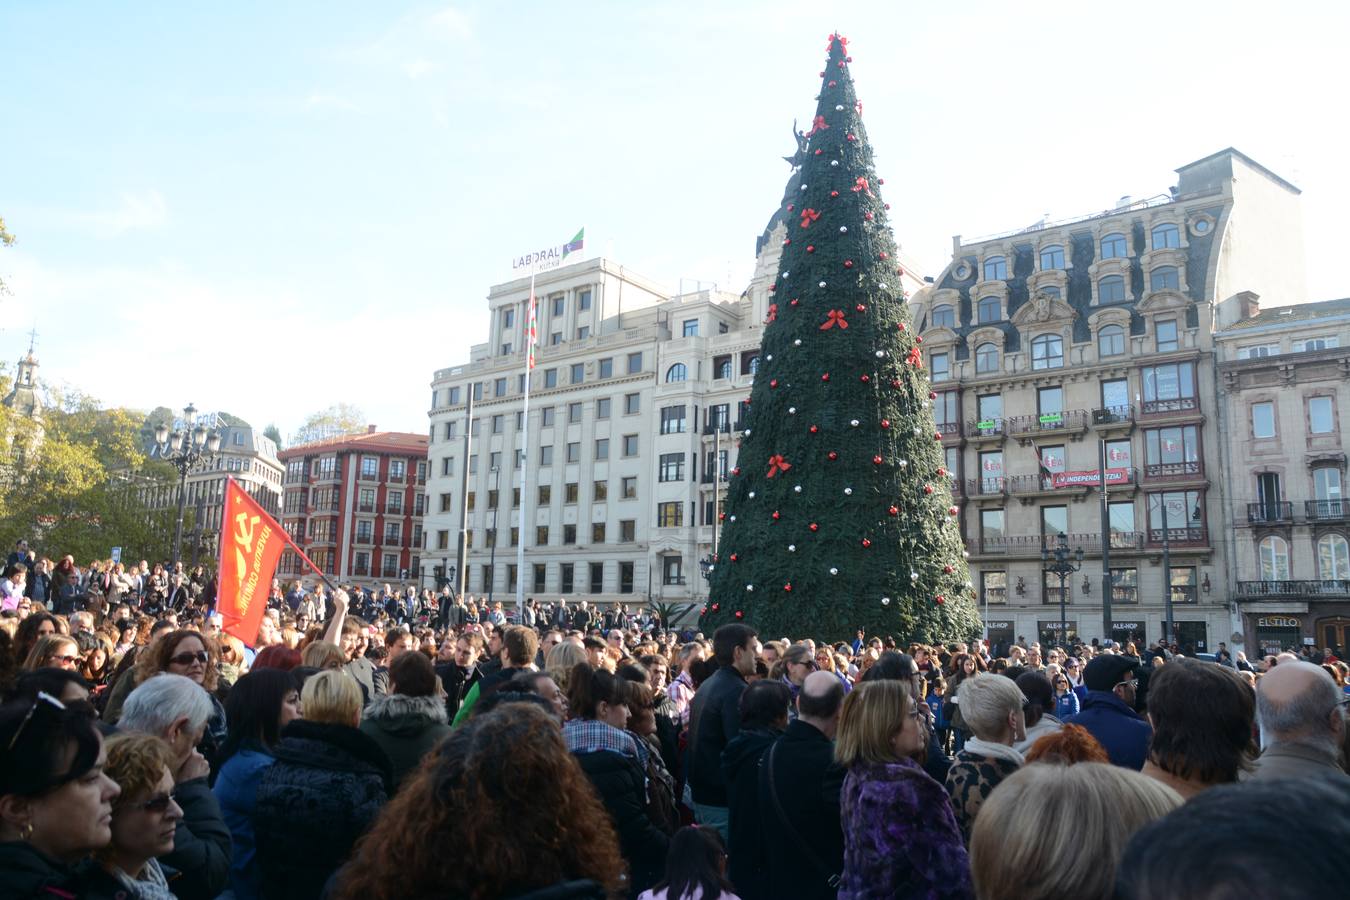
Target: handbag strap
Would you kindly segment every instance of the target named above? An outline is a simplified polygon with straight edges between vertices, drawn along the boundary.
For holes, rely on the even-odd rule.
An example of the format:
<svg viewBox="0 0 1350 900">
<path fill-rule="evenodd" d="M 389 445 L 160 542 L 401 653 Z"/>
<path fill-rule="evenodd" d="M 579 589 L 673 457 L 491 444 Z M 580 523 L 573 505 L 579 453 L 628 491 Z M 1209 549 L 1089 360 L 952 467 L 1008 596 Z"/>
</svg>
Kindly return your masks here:
<svg viewBox="0 0 1350 900">
<path fill-rule="evenodd" d="M 825 875 L 826 883 L 832 888 L 838 888 L 841 877 L 837 874 L 829 874 L 829 869 L 818 856 L 812 847 L 801 835 L 785 812 L 779 799 L 774 771 L 774 763 L 775 753 L 780 741 L 775 740 L 768 751 L 765 772 L 768 781 L 770 798 L 775 812 L 792 840 L 803 853 L 812 866 Z"/>
</svg>

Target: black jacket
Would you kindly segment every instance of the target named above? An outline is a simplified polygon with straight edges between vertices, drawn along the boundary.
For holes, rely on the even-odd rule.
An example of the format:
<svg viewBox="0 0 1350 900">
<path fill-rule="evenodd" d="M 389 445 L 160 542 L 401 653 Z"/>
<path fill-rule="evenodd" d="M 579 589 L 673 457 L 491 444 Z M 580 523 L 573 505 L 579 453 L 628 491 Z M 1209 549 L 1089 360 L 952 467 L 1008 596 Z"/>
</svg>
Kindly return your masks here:
<svg viewBox="0 0 1350 900">
<path fill-rule="evenodd" d="M 739 732 L 729 743 L 721 756 L 727 787 L 729 815 L 728 876 L 742 900 L 760 900 L 771 896 L 767 890 L 768 875 L 765 849 L 760 825 L 759 768 L 763 755 L 780 734 L 774 731 L 756 729 Z"/>
<path fill-rule="evenodd" d="M 464 698 L 472 687 L 482 679 L 482 674 L 476 666 L 467 673 L 454 662 L 435 666 L 436 674 L 440 677 L 442 685 L 446 693 L 446 706 L 449 719 L 453 721 Z"/>
<path fill-rule="evenodd" d="M 636 760 L 616 752 L 599 751 L 573 754 L 599 794 L 610 814 L 620 841 L 621 852 L 630 868 L 630 896 L 634 897 L 657 883 L 664 874 L 669 838 L 654 825 L 647 813 L 645 774 Z"/>
<path fill-rule="evenodd" d="M 362 657 L 348 662 L 344 667 L 357 681 L 361 687 L 363 695 L 363 705 L 368 704 L 377 696 L 387 694 L 388 690 L 387 670 L 379 669 L 368 659 Z"/>
<path fill-rule="evenodd" d="M 728 805 L 726 784 L 722 769 L 722 754 L 728 743 L 739 731 L 739 699 L 747 685 L 743 676 L 732 667 L 726 666 L 720 668 L 700 686 L 691 704 L 686 775 L 694 802 L 723 808 Z"/>
<path fill-rule="evenodd" d="M 286 726 L 274 751 L 276 762 L 264 770 L 259 782 L 254 819 L 256 844 L 264 895 L 269 900 L 314 900 L 319 897 L 327 879 L 347 860 L 357 839 L 367 830 L 394 789 L 390 761 L 375 741 L 354 727 L 296 720 Z"/>
<path fill-rule="evenodd" d="M 767 753 L 761 765 L 760 802 L 762 837 L 767 850 L 769 896 L 791 896 L 800 900 L 834 900 L 838 891 L 826 879 L 842 872 L 844 845 L 840 816 L 840 795 L 846 771 L 834 762 L 832 741 L 811 724 L 799 720 L 792 722 L 779 740 L 771 771 Z M 770 795 L 770 777 L 783 811 L 781 817 Z M 816 864 L 802 846 L 804 842 L 820 862 Z M 795 830 L 795 835 L 788 829 L 788 822 Z"/>
<path fill-rule="evenodd" d="M 0 900 L 55 900 L 68 896 L 86 900 L 113 900 L 115 893 L 106 889 L 106 881 L 91 861 L 73 867 L 64 865 L 43 854 L 24 841 L 0 843 Z"/>
<path fill-rule="evenodd" d="M 205 777 L 177 784 L 174 796 L 184 815 L 176 826 L 173 851 L 158 860 L 168 869 L 176 870 L 177 874 L 170 877 L 169 887 L 180 900 L 212 900 L 228 886 L 231 861 L 231 833 L 225 823 L 218 803 Z"/>
</svg>

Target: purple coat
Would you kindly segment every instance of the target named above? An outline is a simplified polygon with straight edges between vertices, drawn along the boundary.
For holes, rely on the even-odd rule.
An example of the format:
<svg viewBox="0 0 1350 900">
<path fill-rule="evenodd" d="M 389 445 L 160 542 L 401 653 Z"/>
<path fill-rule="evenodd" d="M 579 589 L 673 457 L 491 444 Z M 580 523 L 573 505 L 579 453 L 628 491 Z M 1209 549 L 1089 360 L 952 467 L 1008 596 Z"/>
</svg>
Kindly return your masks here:
<svg viewBox="0 0 1350 900">
<path fill-rule="evenodd" d="M 844 782 L 841 798 L 841 816 L 845 842 L 844 868 L 838 893 L 839 900 L 863 900 L 867 898 L 905 898 L 911 900 L 965 900 L 974 896 L 967 853 L 944 786 L 929 776 L 918 763 L 906 759 L 884 765 L 864 764 L 851 768 Z"/>
</svg>

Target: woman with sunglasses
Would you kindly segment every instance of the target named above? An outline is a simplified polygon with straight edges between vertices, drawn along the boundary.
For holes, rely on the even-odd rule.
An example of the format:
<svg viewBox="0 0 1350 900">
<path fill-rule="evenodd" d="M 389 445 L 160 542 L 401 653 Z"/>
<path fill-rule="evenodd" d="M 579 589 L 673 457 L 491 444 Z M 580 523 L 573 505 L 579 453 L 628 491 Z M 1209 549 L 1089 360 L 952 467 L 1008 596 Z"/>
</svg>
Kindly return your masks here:
<svg viewBox="0 0 1350 900">
<path fill-rule="evenodd" d="M 148 900 L 168 900 L 174 896 L 157 858 L 173 851 L 176 828 L 184 813 L 174 798 L 173 757 L 167 744 L 158 737 L 144 734 L 124 733 L 111 737 L 107 743 L 107 762 L 105 773 L 119 785 L 121 793 L 112 806 L 111 842 L 95 854 L 104 888 L 108 894 Z"/>
<path fill-rule="evenodd" d="M 40 638 L 34 645 L 25 660 L 22 668 L 26 671 L 33 671 L 43 668 L 58 668 L 70 671 L 78 671 L 83 660 L 78 643 L 75 639 L 64 635 L 55 634 Z"/>
<path fill-rule="evenodd" d="M 6 897 L 55 899 L 62 896 L 93 898 L 113 895 L 88 889 L 88 870 L 79 864 L 92 853 L 106 846 L 111 838 L 112 804 L 121 790 L 103 771 L 106 758 L 103 741 L 87 703 L 68 706 L 45 692 L 31 699 L 17 700 L 0 706 L 0 880 Z"/>
<path fill-rule="evenodd" d="M 1067 674 L 1057 674 L 1054 679 L 1053 685 L 1055 701 L 1054 715 L 1062 721 L 1068 716 L 1077 715 L 1080 711 L 1081 706 L 1080 699 L 1074 690 L 1074 686 L 1070 681 Z"/>
<path fill-rule="evenodd" d="M 198 749 L 207 760 L 213 763 L 218 749 L 224 743 L 227 733 L 225 709 L 216 695 L 219 676 L 219 652 L 216 643 L 195 630 L 174 630 L 161 635 L 147 648 L 137 656 L 133 678 L 136 685 L 142 684 L 154 676 L 164 672 L 185 676 L 203 688 L 211 701 L 213 709 Z"/>
</svg>

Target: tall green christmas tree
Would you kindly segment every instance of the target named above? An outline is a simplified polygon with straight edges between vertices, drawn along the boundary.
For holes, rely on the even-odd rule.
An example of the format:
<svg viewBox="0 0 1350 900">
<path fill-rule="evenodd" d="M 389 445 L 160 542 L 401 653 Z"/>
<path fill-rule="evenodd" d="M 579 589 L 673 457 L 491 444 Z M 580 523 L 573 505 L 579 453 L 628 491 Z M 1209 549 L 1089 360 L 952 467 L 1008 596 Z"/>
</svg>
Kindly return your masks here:
<svg viewBox="0 0 1350 900">
<path fill-rule="evenodd" d="M 870 634 L 925 641 L 973 637 L 980 629 L 941 443 L 931 411 L 931 393 L 920 346 L 905 309 L 895 246 L 849 68 L 846 39 L 831 34 L 816 114 L 797 156 L 799 188 L 784 200 L 788 231 L 771 297 L 747 421 L 722 516 L 720 541 L 701 624 L 706 630 L 734 620 L 749 623 L 772 636 L 843 638 L 864 627 Z"/>
</svg>

